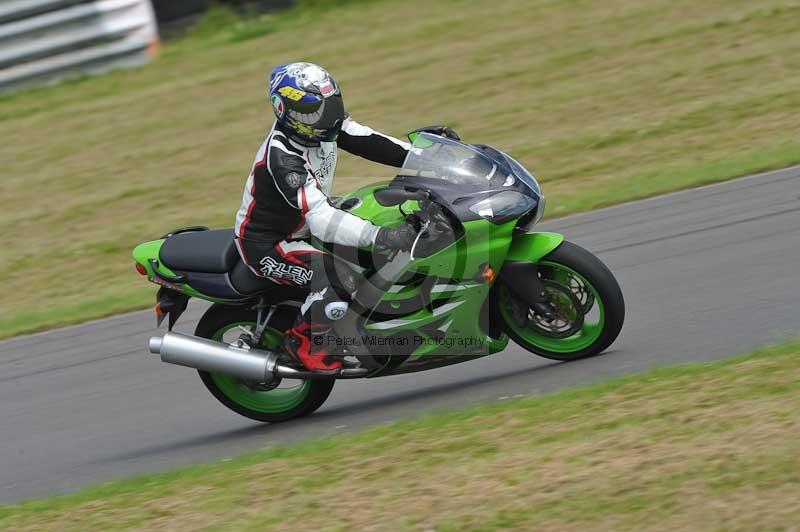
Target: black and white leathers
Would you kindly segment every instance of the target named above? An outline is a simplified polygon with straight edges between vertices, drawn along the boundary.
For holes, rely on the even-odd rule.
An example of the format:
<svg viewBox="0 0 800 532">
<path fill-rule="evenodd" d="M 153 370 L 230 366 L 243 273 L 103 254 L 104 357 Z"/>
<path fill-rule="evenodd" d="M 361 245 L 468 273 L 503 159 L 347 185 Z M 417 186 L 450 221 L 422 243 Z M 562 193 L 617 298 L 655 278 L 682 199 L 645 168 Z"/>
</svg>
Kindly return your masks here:
<svg viewBox="0 0 800 532">
<path fill-rule="evenodd" d="M 408 143 L 374 131 L 348 117 L 344 122 L 337 141 L 309 147 L 296 142 L 274 126 L 257 152 L 252 169 L 245 186 L 241 206 L 236 217 L 235 231 L 237 238 L 277 243 L 284 240 L 300 240 L 313 235 L 323 241 L 342 245 L 362 247 L 372 245 L 379 227 L 356 216 L 334 208 L 327 199 L 331 191 L 339 147 L 351 153 L 376 162 L 398 167 L 402 165 L 410 147 Z"/>
</svg>

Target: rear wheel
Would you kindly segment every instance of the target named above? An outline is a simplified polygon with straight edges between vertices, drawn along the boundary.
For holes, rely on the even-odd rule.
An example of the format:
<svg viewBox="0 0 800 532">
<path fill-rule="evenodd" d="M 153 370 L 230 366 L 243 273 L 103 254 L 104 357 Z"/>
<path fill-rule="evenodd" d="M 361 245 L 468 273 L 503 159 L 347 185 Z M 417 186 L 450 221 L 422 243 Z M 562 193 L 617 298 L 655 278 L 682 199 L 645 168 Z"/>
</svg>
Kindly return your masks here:
<svg viewBox="0 0 800 532">
<path fill-rule="evenodd" d="M 498 287 L 498 308 L 506 333 L 520 346 L 540 356 L 557 360 L 573 360 L 597 355 L 607 348 L 617 337 L 623 325 L 625 310 L 624 301 L 620 287 L 610 271 L 596 256 L 576 245 L 566 241 L 537 263 L 544 291 L 550 307 L 555 311 L 549 320 L 531 310 L 513 293 L 513 289 L 503 284 Z M 520 305 L 522 313 L 524 323 L 520 323 Z"/>
<path fill-rule="evenodd" d="M 334 380 L 285 380 L 271 384 L 249 382 L 224 374 L 199 371 L 200 377 L 210 392 L 227 407 L 243 416 L 262 422 L 280 422 L 310 414 L 321 406 L 328 397 L 334 385 Z M 257 312 L 251 309 L 219 305 L 213 305 L 202 318 L 195 331 L 196 336 L 229 343 L 237 339 L 243 333 L 242 328 L 251 330 L 256 326 Z M 261 347 L 272 350 L 282 350 L 283 331 L 291 325 L 296 309 L 279 309 L 268 324 L 262 336 Z"/>
</svg>

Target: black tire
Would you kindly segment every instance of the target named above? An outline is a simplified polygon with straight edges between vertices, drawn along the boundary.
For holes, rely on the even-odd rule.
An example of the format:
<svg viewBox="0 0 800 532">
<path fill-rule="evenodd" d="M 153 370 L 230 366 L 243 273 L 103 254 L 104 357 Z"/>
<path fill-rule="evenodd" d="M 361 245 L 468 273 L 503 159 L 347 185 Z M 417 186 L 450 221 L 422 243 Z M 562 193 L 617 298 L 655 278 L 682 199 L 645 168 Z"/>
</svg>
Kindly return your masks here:
<svg viewBox="0 0 800 532">
<path fill-rule="evenodd" d="M 625 305 L 621 289 L 613 274 L 604 263 L 594 255 L 581 247 L 565 240 L 560 246 L 544 257 L 541 261 L 563 265 L 581 275 L 596 291 L 603 304 L 605 319 L 601 334 L 591 344 L 579 350 L 567 353 L 548 350 L 539 346 L 533 345 L 517 334 L 507 320 L 501 317 L 501 322 L 505 331 L 512 340 L 528 351 L 545 358 L 562 361 L 582 359 L 598 355 L 610 346 L 618 336 L 624 323 Z"/>
<path fill-rule="evenodd" d="M 326 400 L 330 394 L 335 383 L 335 379 L 325 380 L 314 380 L 304 381 L 309 388 L 306 394 L 299 403 L 285 410 L 276 412 L 259 411 L 241 404 L 227 394 L 218 384 L 211 373 L 203 371 L 198 371 L 201 379 L 209 391 L 223 404 L 230 409 L 243 416 L 257 421 L 274 423 L 286 421 L 308 415 L 318 409 Z M 211 339 L 220 331 L 234 323 L 249 322 L 255 322 L 257 317 L 257 311 L 247 308 L 214 304 L 203 316 L 196 327 L 195 336 Z M 270 321 L 268 326 L 280 331 L 290 327 L 297 312 L 296 308 L 286 307 L 280 307 Z"/>
</svg>

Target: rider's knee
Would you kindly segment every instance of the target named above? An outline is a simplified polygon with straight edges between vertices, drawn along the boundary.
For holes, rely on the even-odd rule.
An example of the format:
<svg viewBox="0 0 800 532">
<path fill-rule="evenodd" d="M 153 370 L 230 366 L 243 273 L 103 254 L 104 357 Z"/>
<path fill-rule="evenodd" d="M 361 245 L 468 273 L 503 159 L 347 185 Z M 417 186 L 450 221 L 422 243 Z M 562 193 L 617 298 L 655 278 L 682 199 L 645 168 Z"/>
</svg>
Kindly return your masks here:
<svg viewBox="0 0 800 532">
<path fill-rule="evenodd" d="M 309 318 L 313 321 L 318 321 L 337 320 L 342 318 L 346 313 L 349 307 L 350 295 L 328 287 L 326 287 L 319 291 L 310 293 L 301 308 L 301 313 Z"/>
<path fill-rule="evenodd" d="M 345 301 L 336 301 L 330 302 L 325 305 L 324 310 L 326 317 L 331 320 L 338 320 L 342 318 L 346 313 L 349 307 L 349 303 Z"/>
</svg>

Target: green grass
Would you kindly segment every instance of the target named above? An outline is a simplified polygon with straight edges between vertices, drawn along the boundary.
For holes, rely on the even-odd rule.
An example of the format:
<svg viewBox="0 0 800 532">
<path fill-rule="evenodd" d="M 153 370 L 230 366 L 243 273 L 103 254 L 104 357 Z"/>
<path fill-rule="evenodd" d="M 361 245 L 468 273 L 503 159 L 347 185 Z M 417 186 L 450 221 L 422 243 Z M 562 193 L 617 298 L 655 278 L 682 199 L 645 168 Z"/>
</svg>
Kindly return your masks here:
<svg viewBox="0 0 800 532">
<path fill-rule="evenodd" d="M 276 64 L 301 58 L 319 62 L 338 75 L 350 111 L 360 121 L 396 135 L 428 123 L 449 123 L 467 140 L 501 146 L 535 170 L 548 197 L 548 216 L 555 216 L 800 162 L 800 41 L 796 24 L 800 7 L 784 0 L 665 0 L 555 1 L 544 0 L 352 2 L 317 1 L 283 13 L 241 21 L 218 9 L 189 36 L 165 46 L 161 58 L 146 67 L 0 97 L 0 196 L 3 200 L 0 221 L 5 236 L 0 262 L 0 337 L 151 305 L 155 289 L 134 273 L 129 251 L 137 244 L 180 225 L 231 226 L 253 155 L 272 119 L 263 94 L 267 72 Z M 391 175 L 392 170 L 345 155 L 338 170 L 337 191 Z"/>
<path fill-rule="evenodd" d="M 800 342 L 722 361 L 667 368 L 542 397 L 507 400 L 454 413 L 443 413 L 289 447 L 269 448 L 227 461 L 96 486 L 74 494 L 0 507 L 0 530 L 94 530 L 99 529 L 186 530 L 203 529 L 448 530 L 540 529 L 553 530 L 788 530 L 800 522 L 800 366 Z"/>
</svg>

